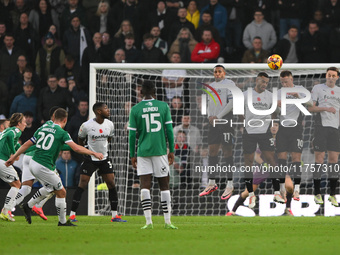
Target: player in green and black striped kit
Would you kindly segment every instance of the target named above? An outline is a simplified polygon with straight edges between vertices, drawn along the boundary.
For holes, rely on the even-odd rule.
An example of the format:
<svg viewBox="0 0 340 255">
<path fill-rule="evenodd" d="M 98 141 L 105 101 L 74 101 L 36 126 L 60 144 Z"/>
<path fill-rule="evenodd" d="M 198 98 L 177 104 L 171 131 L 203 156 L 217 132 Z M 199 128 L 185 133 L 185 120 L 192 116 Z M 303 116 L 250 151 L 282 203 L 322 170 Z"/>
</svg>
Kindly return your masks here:
<svg viewBox="0 0 340 255">
<path fill-rule="evenodd" d="M 129 123 L 129 138 L 130 154 L 133 167 L 137 169 L 137 173 L 140 177 L 141 191 L 141 201 L 146 221 L 146 225 L 141 229 L 152 229 L 153 227 L 151 216 L 151 199 L 150 192 L 152 175 L 157 176 L 161 192 L 161 201 L 165 222 L 165 229 L 178 229 L 170 222 L 171 212 L 171 201 L 169 187 L 169 166 L 174 162 L 174 140 L 171 115 L 169 107 L 166 103 L 154 99 L 153 97 L 155 90 L 154 84 L 146 80 L 142 86 L 143 101 L 131 108 Z M 136 132 L 139 136 L 137 154 L 137 158 L 135 152 Z M 168 140 L 170 153 L 167 156 L 167 145 L 166 140 Z"/>
<path fill-rule="evenodd" d="M 15 221 L 13 217 L 9 212 L 13 207 L 15 203 L 15 198 L 18 192 L 21 185 L 18 175 L 13 166 L 6 166 L 5 161 L 9 159 L 12 154 L 14 154 L 19 147 L 18 141 L 22 133 L 26 126 L 26 121 L 24 116 L 20 113 L 15 113 L 11 116 L 10 121 L 9 128 L 5 129 L 5 131 L 1 133 L 0 138 L 0 178 L 4 181 L 8 183 L 11 187 L 6 197 L 4 206 L 1 212 L 0 217 L 1 219 L 9 221 Z"/>
<path fill-rule="evenodd" d="M 30 171 L 43 186 L 34 195 L 27 203 L 22 205 L 25 216 L 28 223 L 31 224 L 31 210 L 34 205 L 42 200 L 52 192 L 56 193 L 56 205 L 59 221 L 58 226 L 74 226 L 70 221 L 66 221 L 66 203 L 65 199 L 66 195 L 66 191 L 56 170 L 55 162 L 64 143 L 68 144 L 75 152 L 83 154 L 92 155 L 99 159 L 100 159 L 104 156 L 100 153 L 96 153 L 78 145 L 72 141 L 69 134 L 63 129 L 67 122 L 67 111 L 59 107 L 54 113 L 55 119 L 53 124 L 49 125 L 44 125 L 37 130 L 31 139 L 26 142 L 6 163 L 7 166 L 13 163 L 15 158 L 26 151 L 31 145 L 36 144 L 36 151 L 29 165 Z"/>
</svg>

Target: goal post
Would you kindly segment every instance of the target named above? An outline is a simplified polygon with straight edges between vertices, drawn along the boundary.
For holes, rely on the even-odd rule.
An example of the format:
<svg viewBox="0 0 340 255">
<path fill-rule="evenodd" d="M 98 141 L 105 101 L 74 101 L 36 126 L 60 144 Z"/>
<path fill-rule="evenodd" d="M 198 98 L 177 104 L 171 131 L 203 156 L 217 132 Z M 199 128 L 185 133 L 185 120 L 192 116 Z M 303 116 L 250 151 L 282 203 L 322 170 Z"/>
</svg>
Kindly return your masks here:
<svg viewBox="0 0 340 255">
<path fill-rule="evenodd" d="M 203 126 L 202 122 L 206 116 L 202 116 L 200 104 L 205 100 L 200 96 L 204 93 L 201 88 L 203 83 L 208 84 L 214 81 L 212 68 L 218 64 L 114 64 L 90 64 L 89 97 L 90 118 L 94 117 L 92 107 L 95 102 L 101 101 L 108 104 L 111 112 L 110 119 L 114 123 L 115 135 L 110 145 L 109 155 L 113 162 L 115 173 L 115 180 L 118 192 L 118 213 L 125 215 L 142 215 L 143 212 L 139 204 L 139 189 L 135 189 L 131 186 L 136 179 L 136 175 L 129 162 L 129 153 L 127 125 L 129 107 L 138 102 L 140 93 L 136 90 L 146 79 L 155 82 L 157 90 L 156 98 L 162 98 L 170 104 L 171 103 L 162 84 L 162 70 L 186 70 L 182 94 L 183 106 L 183 112 L 189 111 L 191 118 L 191 125 L 199 127 Z M 196 152 L 193 147 L 190 156 L 190 169 L 186 170 L 191 173 L 187 176 L 179 176 L 175 181 L 172 177 L 171 189 L 174 215 L 224 215 L 231 205 L 223 200 L 218 195 L 226 184 L 225 176 L 219 174 L 219 192 L 208 197 L 198 198 L 200 189 L 205 183 L 204 174 L 195 172 L 195 167 L 204 165 L 205 155 L 203 150 L 206 146 L 206 133 L 203 129 L 201 133 L 201 141 Z M 238 86 L 244 90 L 254 85 L 254 80 L 259 71 L 265 71 L 271 78 L 269 89 L 273 86 L 280 87 L 279 75 L 282 70 L 290 70 L 294 77 L 294 84 L 303 86 L 310 90 L 316 84 L 323 83 L 327 67 L 334 66 L 340 68 L 340 64 L 284 64 L 280 70 L 270 70 L 267 64 L 222 64 L 227 70 L 226 77 L 234 81 Z M 110 208 L 108 200 L 108 191 L 97 187 L 104 181 L 96 174 L 91 177 L 88 189 L 88 215 L 110 215 Z M 310 147 L 313 128 L 312 117 L 304 118 L 304 152 L 308 152 Z M 240 130 L 236 130 L 234 153 L 234 162 L 237 167 L 243 164 L 243 160 L 240 136 Z M 158 184 L 154 182 L 152 194 L 153 198 L 153 214 L 161 214 Z M 310 176 L 303 176 L 301 194 L 312 194 L 312 189 Z M 244 188 L 243 177 L 241 173 L 235 173 L 234 177 L 235 195 Z M 259 189 L 260 194 L 272 194 L 273 191 L 270 184 L 266 182 Z M 312 156 L 308 154 L 304 159 L 313 162 Z M 322 182 L 322 187 L 325 188 L 327 179 Z M 176 111 L 179 115 L 174 117 L 180 117 L 180 110 Z M 191 182 L 184 183 L 186 179 Z"/>
</svg>

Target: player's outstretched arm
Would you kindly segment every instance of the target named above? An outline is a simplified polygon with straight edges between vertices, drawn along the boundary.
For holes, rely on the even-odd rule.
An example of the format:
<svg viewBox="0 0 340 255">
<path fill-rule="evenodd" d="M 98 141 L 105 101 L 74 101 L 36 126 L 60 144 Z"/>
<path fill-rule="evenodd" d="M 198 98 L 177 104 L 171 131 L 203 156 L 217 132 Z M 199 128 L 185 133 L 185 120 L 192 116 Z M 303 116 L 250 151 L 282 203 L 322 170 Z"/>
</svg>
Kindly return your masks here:
<svg viewBox="0 0 340 255">
<path fill-rule="evenodd" d="M 19 156 L 26 151 L 29 147 L 33 145 L 33 142 L 30 140 L 27 141 L 17 150 L 15 154 L 14 154 L 7 160 L 5 164 L 7 167 L 13 164 L 16 160 L 18 156 Z"/>
<path fill-rule="evenodd" d="M 72 141 L 67 143 L 71 148 L 71 149 L 77 153 L 82 154 L 90 155 L 95 157 L 100 160 L 102 160 L 104 157 L 102 153 L 92 152 L 94 151 L 89 150 L 84 147 L 81 146 L 77 144 Z"/>
</svg>

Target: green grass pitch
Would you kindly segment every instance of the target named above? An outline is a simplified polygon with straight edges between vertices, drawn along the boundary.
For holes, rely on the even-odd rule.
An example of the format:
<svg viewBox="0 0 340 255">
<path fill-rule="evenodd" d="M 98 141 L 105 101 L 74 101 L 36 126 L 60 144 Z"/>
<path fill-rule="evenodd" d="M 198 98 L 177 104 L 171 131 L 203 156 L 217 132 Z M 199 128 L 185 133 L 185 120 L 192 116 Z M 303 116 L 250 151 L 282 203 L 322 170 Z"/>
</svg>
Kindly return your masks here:
<svg viewBox="0 0 340 255">
<path fill-rule="evenodd" d="M 340 217 L 254 217 L 250 218 L 242 217 L 182 216 L 172 217 L 172 223 L 180 228 L 177 230 L 164 230 L 163 217 L 153 217 L 154 230 L 143 230 L 139 228 L 145 224 L 144 217 L 138 216 L 122 217 L 129 221 L 125 223 L 111 223 L 108 216 L 98 217 L 78 216 L 78 227 L 57 227 L 57 216 L 49 216 L 46 222 L 36 216 L 32 216 L 32 224 L 28 226 L 23 217 L 15 216 L 16 222 L 8 222 L 0 221 L 0 255 L 11 254 L 89 254 L 93 255 L 102 254 L 199 254 L 223 255 L 227 254 L 272 255 L 281 255 L 306 254 L 311 255 L 338 254 L 340 247 Z"/>
</svg>

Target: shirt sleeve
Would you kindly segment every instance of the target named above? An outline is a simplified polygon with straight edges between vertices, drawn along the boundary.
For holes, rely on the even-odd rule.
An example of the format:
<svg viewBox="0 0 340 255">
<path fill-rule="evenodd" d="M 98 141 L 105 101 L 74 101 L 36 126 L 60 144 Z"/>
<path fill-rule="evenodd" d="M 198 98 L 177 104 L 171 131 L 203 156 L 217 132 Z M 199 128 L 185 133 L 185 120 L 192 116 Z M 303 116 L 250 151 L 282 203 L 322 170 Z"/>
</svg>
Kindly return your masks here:
<svg viewBox="0 0 340 255">
<path fill-rule="evenodd" d="M 114 126 L 113 122 L 109 123 L 111 124 L 110 127 L 110 132 L 109 136 L 112 137 L 114 136 Z"/>
<path fill-rule="evenodd" d="M 318 87 L 316 86 L 314 86 L 311 92 L 311 97 L 313 101 L 317 102 L 318 100 Z"/>
<path fill-rule="evenodd" d="M 71 138 L 69 133 L 66 131 L 63 132 L 63 137 L 62 135 L 64 143 L 66 143 L 73 142 L 72 138 Z"/>
<path fill-rule="evenodd" d="M 85 139 L 87 135 L 85 123 L 83 123 L 80 128 L 78 133 L 78 137 L 82 139 Z"/>
<path fill-rule="evenodd" d="M 136 126 L 136 122 L 135 117 L 133 113 L 133 108 L 130 113 L 129 120 L 128 131 L 129 129 L 129 144 L 130 156 L 131 158 L 135 157 L 135 153 L 136 135 L 136 130 L 137 130 Z"/>
<path fill-rule="evenodd" d="M 137 129 L 136 120 L 135 120 L 133 108 L 132 108 L 129 116 L 129 120 L 128 129 L 131 130 L 137 131 Z"/>
</svg>

